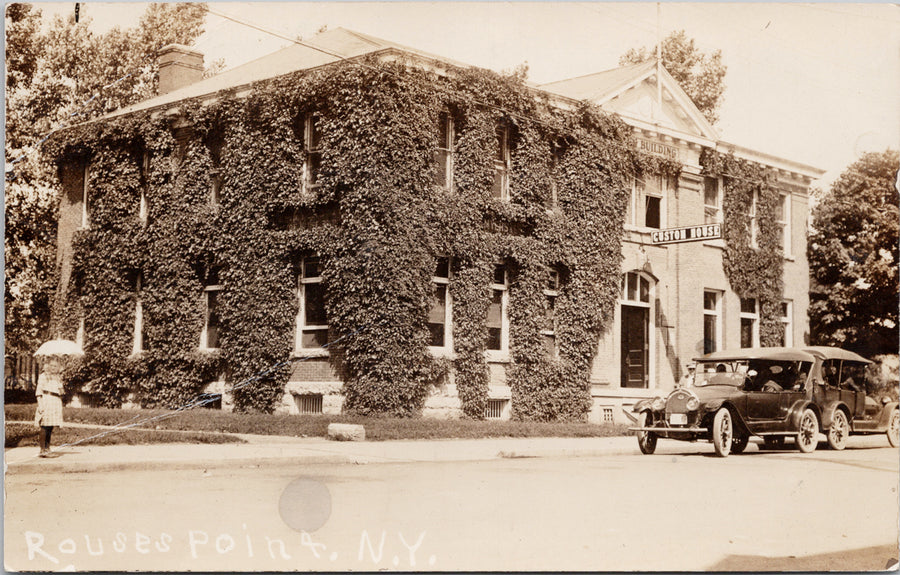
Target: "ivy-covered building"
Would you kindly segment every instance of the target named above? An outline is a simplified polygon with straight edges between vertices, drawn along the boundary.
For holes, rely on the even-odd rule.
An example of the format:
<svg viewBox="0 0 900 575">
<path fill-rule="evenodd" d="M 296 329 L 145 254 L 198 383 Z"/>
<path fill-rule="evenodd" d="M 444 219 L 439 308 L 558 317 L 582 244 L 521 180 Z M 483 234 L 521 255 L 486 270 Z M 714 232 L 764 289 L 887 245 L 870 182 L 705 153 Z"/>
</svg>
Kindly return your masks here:
<svg viewBox="0 0 900 575">
<path fill-rule="evenodd" d="M 202 78 L 202 55 L 175 45 L 161 54 L 160 96 L 59 134 L 50 145 L 60 171 L 59 284 L 53 320 L 59 332 L 82 342 L 86 356 L 68 375 L 67 391 L 77 403 L 178 407 L 205 393 L 215 408 L 298 413 L 349 411 L 355 413 L 617 421 L 634 401 L 674 386 L 690 359 L 717 348 L 802 343 L 807 334 L 808 276 L 806 241 L 809 184 L 821 170 L 722 141 L 669 74 L 650 62 L 539 86 L 338 28 L 207 80 Z"/>
</svg>

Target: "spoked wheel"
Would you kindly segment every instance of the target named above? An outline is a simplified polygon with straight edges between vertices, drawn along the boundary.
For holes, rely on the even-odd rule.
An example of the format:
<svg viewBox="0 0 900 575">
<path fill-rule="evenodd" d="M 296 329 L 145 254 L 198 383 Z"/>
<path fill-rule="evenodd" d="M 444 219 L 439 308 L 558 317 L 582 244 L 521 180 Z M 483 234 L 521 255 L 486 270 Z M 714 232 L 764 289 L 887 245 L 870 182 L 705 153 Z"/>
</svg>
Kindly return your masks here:
<svg viewBox="0 0 900 575">
<path fill-rule="evenodd" d="M 895 448 L 900 444 L 900 409 L 895 409 L 892 414 L 886 434 L 890 445 Z"/>
<path fill-rule="evenodd" d="M 658 438 L 653 432 L 647 431 L 637 431 L 637 437 L 640 450 L 643 454 L 653 454 L 656 448 Z M 649 412 L 645 411 L 639 415 L 638 422 L 639 427 L 645 428 L 650 426 L 650 416 Z"/>
<path fill-rule="evenodd" d="M 830 448 L 834 450 L 844 450 L 848 436 L 850 431 L 849 423 L 845 413 L 839 409 L 833 415 L 832 423 L 827 434 L 827 441 Z"/>
<path fill-rule="evenodd" d="M 801 416 L 796 439 L 797 446 L 800 451 L 804 453 L 808 453 L 813 452 L 816 448 L 818 443 L 819 423 L 815 412 L 810 409 L 806 409 Z"/>
<path fill-rule="evenodd" d="M 744 452 L 749 443 L 749 435 L 744 433 L 738 432 L 736 431 L 733 436 L 731 448 L 731 453 L 740 454 Z"/>
<path fill-rule="evenodd" d="M 715 415 L 713 422 L 712 433 L 713 442 L 716 454 L 721 457 L 727 457 L 732 448 L 733 436 L 733 428 L 731 415 L 727 408 L 721 408 Z"/>
</svg>

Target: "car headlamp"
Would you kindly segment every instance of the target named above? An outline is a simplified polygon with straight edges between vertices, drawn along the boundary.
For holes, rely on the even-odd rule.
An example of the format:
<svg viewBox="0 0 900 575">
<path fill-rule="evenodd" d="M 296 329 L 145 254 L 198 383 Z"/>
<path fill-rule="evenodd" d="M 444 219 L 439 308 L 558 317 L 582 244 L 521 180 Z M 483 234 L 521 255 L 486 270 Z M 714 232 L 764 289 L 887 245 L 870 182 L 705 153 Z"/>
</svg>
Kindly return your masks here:
<svg viewBox="0 0 900 575">
<path fill-rule="evenodd" d="M 699 399 L 695 397 L 691 397 L 687 402 L 686 404 L 686 408 L 690 411 L 694 411 L 698 409 L 700 405 Z"/>
<path fill-rule="evenodd" d="M 664 409 L 665 405 L 665 400 L 661 397 L 657 397 L 652 401 L 651 408 L 655 411 L 660 411 Z"/>
</svg>

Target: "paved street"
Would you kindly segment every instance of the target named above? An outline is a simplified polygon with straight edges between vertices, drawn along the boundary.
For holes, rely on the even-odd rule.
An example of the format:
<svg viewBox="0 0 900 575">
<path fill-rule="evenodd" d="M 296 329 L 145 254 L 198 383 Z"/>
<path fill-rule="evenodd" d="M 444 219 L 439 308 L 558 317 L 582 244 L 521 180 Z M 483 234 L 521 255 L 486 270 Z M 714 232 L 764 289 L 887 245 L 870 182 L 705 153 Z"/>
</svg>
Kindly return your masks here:
<svg viewBox="0 0 900 575">
<path fill-rule="evenodd" d="M 300 465 L 283 462 L 252 467 L 238 463 L 203 469 L 122 470 L 87 473 L 47 473 L 11 468 L 6 478 L 6 568 L 18 570 L 379 570 L 685 570 L 766 568 L 768 558 L 842 553 L 838 556 L 860 561 L 858 568 L 882 569 L 896 553 L 898 506 L 898 457 L 882 437 L 852 439 L 846 452 L 820 450 L 806 456 L 793 450 L 766 453 L 751 445 L 747 454 L 720 459 L 711 456 L 711 445 L 661 441 L 657 455 L 621 454 L 583 457 L 505 458 L 482 461 Z"/>
</svg>

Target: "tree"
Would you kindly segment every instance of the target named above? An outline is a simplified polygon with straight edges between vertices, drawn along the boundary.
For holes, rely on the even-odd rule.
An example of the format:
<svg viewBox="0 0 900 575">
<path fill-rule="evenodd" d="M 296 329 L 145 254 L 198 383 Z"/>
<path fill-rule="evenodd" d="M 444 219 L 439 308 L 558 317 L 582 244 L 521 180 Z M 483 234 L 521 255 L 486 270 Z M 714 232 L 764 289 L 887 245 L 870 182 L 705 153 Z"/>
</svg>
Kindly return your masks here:
<svg viewBox="0 0 900 575">
<path fill-rule="evenodd" d="M 41 141 L 53 129 L 91 119 L 156 94 L 158 68 L 155 57 L 158 48 L 170 43 L 190 44 L 202 33 L 206 4 L 167 3 L 150 4 L 137 26 L 129 29 L 115 28 L 101 35 L 92 32 L 90 18 L 83 17 L 76 24 L 73 13 L 66 18 L 56 16 L 43 31 L 41 13 L 30 4 L 7 5 L 5 17 L 7 35 L 6 56 L 7 79 L 6 102 L 6 126 L 5 339 L 7 353 L 28 353 L 46 336 L 55 286 L 57 187 L 54 163 L 39 153 Z"/>
<path fill-rule="evenodd" d="M 811 278 L 810 309 L 811 338 L 813 343 L 842 346 L 868 356 L 897 353 L 900 346 L 898 335 L 898 264 L 900 257 L 898 242 L 898 192 L 895 181 L 900 163 L 900 154 L 892 149 L 881 153 L 868 153 L 849 166 L 812 210 L 813 226 L 808 245 L 808 256 Z"/>
<path fill-rule="evenodd" d="M 662 41 L 662 64 L 678 83 L 709 122 L 715 124 L 718 120 L 718 109 L 721 103 L 725 89 L 724 78 L 728 68 L 722 63 L 721 50 L 707 53 L 701 52 L 695 45 L 694 40 L 686 37 L 684 30 L 673 32 Z M 619 65 L 637 64 L 656 58 L 656 46 L 649 50 L 645 47 L 638 49 L 632 48 L 620 57 Z"/>
</svg>

